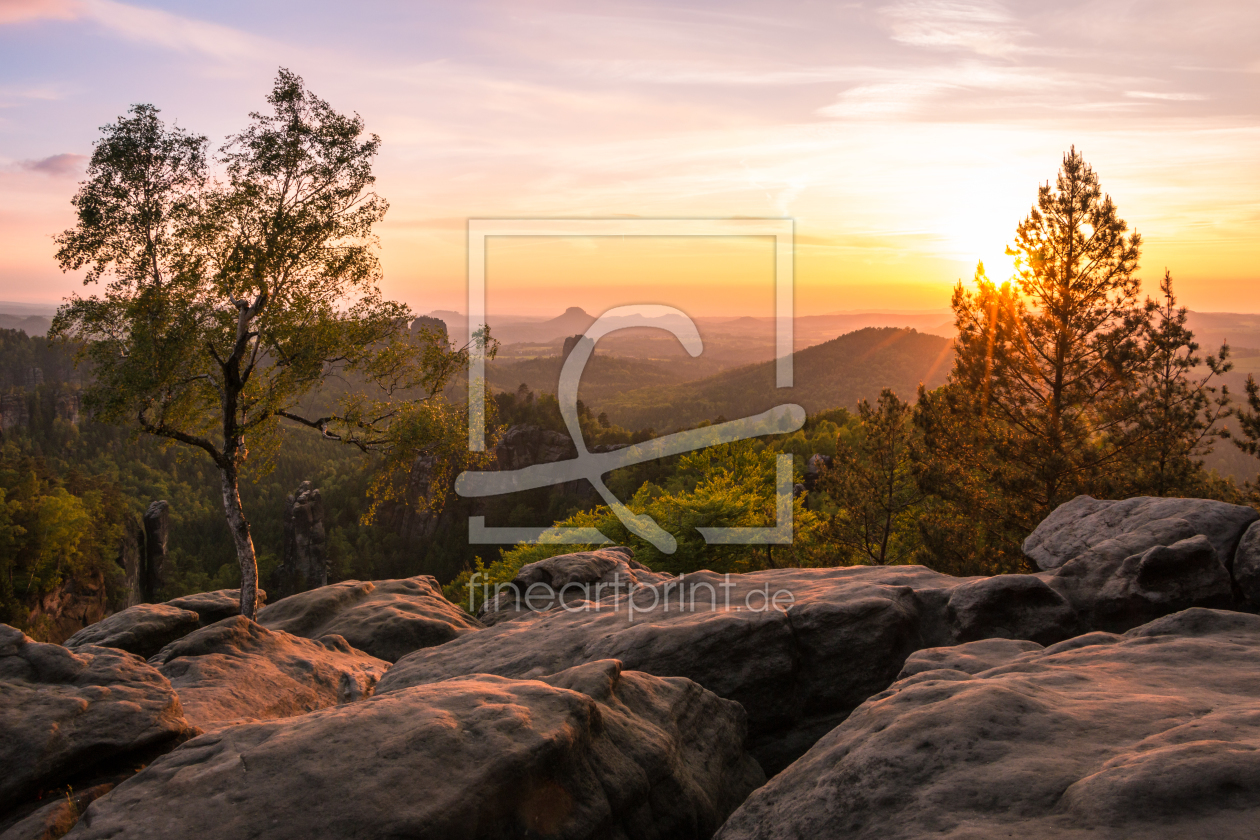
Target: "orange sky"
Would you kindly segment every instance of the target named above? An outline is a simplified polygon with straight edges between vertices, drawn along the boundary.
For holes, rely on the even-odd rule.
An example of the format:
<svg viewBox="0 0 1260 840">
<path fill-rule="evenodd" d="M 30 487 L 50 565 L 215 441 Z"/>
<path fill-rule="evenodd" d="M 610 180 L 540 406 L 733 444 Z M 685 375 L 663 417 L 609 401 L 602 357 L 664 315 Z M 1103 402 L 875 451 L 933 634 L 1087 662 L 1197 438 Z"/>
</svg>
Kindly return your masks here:
<svg viewBox="0 0 1260 840">
<path fill-rule="evenodd" d="M 911 0 L 876 3 L 368 3 L 351 19 L 337 3 L 310 3 L 299 21 L 277 3 L 124 3 L 113 0 L 3 0 L 0 20 L 0 300 L 54 303 L 79 285 L 54 267 L 51 236 L 72 222 L 69 203 L 98 127 L 140 100 L 155 103 L 167 118 L 217 139 L 244 126 L 247 111 L 260 107 L 277 65 L 289 66 L 338 109 L 358 111 L 383 141 L 377 185 L 392 207 L 380 231 L 387 292 L 421 311 L 464 307 L 466 218 L 611 217 L 792 217 L 796 222 L 796 312 L 946 308 L 953 282 L 971 277 L 977 258 L 1003 277 L 1002 249 L 1071 144 L 1082 150 L 1125 217 L 1146 239 L 1142 274 L 1152 281 L 1171 268 L 1184 303 L 1197 310 L 1260 311 L 1260 4 L 1249 1 L 1068 3 Z M 595 311 L 626 303 L 670 303 L 699 315 L 770 314 L 772 275 L 767 242 L 492 242 L 487 271 L 490 312 L 550 316 L 573 304 Z"/>
</svg>

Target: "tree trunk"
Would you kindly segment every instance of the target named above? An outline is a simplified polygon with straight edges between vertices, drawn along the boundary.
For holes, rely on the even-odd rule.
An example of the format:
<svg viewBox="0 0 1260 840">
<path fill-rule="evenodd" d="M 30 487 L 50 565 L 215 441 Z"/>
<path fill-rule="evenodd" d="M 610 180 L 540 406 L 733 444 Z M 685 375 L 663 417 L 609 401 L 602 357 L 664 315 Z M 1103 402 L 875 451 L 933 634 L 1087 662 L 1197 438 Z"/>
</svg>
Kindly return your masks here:
<svg viewBox="0 0 1260 840">
<path fill-rule="evenodd" d="M 240 602 L 241 615 L 252 620 L 256 617 L 258 595 L 258 567 L 250 530 L 241 505 L 238 488 L 238 477 L 234 469 L 221 470 L 222 490 L 225 513 L 234 542 L 241 571 Z"/>
</svg>

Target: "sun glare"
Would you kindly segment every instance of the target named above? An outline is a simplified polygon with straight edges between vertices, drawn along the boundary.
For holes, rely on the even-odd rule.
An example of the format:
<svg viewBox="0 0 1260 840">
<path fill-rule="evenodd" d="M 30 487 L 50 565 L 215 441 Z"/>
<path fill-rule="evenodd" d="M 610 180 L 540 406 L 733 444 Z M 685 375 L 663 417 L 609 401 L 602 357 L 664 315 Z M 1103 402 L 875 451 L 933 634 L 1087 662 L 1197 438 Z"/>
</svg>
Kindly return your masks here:
<svg viewBox="0 0 1260 840">
<path fill-rule="evenodd" d="M 1005 253 L 1007 245 L 1012 242 L 1015 228 L 1027 203 L 1027 195 L 1017 189 L 1018 185 L 1005 184 L 996 181 L 981 185 L 970 191 L 962 201 L 950 207 L 939 223 L 946 256 L 965 262 L 969 273 L 973 271 L 977 262 L 983 262 L 988 278 L 998 284 L 1011 279 L 1015 273 L 1015 258 Z"/>
</svg>

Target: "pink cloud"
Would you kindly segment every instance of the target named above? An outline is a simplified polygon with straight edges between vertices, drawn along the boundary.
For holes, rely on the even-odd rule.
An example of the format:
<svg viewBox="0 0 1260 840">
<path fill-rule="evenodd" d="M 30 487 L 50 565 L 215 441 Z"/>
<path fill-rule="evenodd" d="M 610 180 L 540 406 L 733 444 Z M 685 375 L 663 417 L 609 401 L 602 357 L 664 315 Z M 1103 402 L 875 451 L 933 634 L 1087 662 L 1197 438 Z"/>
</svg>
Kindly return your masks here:
<svg viewBox="0 0 1260 840">
<path fill-rule="evenodd" d="M 23 169 L 42 173 L 52 176 L 66 176 L 77 175 L 81 173 L 88 158 L 86 155 L 67 153 L 63 153 L 50 156 L 40 160 L 24 161 L 20 164 Z"/>
<path fill-rule="evenodd" d="M 72 0 L 1 0 L 0 5 L 0 25 L 43 19 L 60 19 L 64 20 L 76 18 L 80 12 L 80 5 Z"/>
</svg>

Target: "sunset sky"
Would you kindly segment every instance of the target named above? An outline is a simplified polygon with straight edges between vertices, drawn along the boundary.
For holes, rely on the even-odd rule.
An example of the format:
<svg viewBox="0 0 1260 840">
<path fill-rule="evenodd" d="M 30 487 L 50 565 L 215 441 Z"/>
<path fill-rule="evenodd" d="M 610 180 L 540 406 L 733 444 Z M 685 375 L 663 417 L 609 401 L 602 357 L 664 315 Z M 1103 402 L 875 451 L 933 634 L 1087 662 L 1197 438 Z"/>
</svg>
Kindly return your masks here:
<svg viewBox="0 0 1260 840">
<path fill-rule="evenodd" d="M 1146 239 L 1142 273 L 1151 285 L 1169 267 L 1186 305 L 1201 311 L 1260 311 L 1260 4 L 1256 0 L 1036 2 L 741 3 L 319 2 L 124 3 L 113 0 L 0 0 L 0 300 L 53 303 L 81 286 L 55 266 L 51 236 L 73 222 L 69 202 L 99 128 L 138 102 L 152 102 L 171 120 L 220 142 L 261 106 L 278 66 L 291 68 L 336 109 L 359 112 L 382 140 L 377 189 L 392 205 L 380 232 L 386 293 L 421 311 L 464 308 L 466 218 L 536 217 L 792 217 L 796 224 L 797 313 L 946 308 L 953 282 L 971 277 L 978 258 L 1003 277 L 1003 247 L 1070 145 L 1082 150 L 1125 218 Z M 573 304 L 595 311 L 625 303 L 668 303 L 700 315 L 770 314 L 773 261 L 770 241 L 697 241 L 492 240 L 486 264 L 491 311 L 550 316 Z"/>
</svg>

